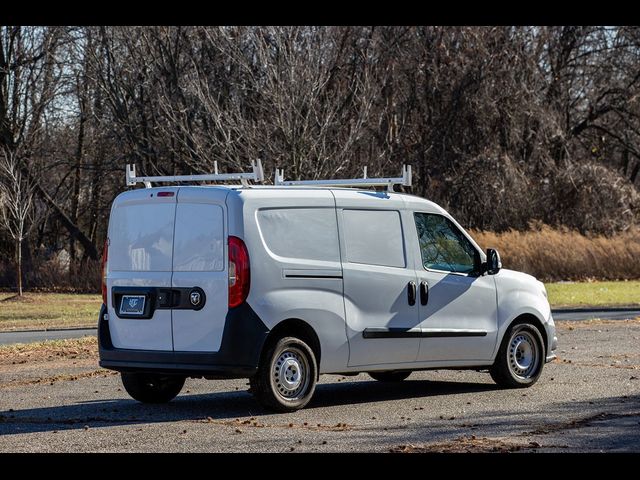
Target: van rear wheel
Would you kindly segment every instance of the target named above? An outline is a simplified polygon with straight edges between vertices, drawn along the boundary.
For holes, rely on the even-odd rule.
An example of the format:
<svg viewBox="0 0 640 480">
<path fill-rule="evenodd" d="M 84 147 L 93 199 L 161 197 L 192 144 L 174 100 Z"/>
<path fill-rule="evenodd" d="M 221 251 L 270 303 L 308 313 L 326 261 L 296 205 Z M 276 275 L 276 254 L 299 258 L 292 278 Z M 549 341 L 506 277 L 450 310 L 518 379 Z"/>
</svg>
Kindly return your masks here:
<svg viewBox="0 0 640 480">
<path fill-rule="evenodd" d="M 262 358 L 256 374 L 250 381 L 250 387 L 251 391 L 258 401 L 266 408 L 280 412 L 290 412 L 303 408 L 311 399 L 315 390 L 318 373 L 317 365 L 314 353 L 306 343 L 296 337 L 284 337 L 268 348 Z"/>
<path fill-rule="evenodd" d="M 404 380 L 409 377 L 412 371 L 395 370 L 397 371 L 384 371 L 368 372 L 370 376 L 374 379 L 378 381 L 385 382 L 399 382 Z"/>
<path fill-rule="evenodd" d="M 185 377 L 176 375 L 164 375 L 141 373 L 131 373 L 121 372 L 121 379 L 125 389 L 130 396 L 136 400 L 143 403 L 167 403 L 176 397 L 180 392 L 185 382 Z"/>
</svg>

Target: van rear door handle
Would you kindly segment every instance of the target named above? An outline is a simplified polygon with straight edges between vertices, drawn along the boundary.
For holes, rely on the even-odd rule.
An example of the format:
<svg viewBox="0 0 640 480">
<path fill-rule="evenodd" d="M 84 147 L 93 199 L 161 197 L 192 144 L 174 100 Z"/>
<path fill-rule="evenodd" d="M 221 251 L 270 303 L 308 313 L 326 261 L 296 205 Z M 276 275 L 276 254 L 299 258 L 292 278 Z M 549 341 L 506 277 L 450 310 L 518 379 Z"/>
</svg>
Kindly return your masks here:
<svg viewBox="0 0 640 480">
<path fill-rule="evenodd" d="M 410 306 L 411 306 L 415 305 L 416 299 L 416 293 L 417 287 L 415 282 L 414 281 L 410 281 L 408 285 L 408 302 Z"/>
<path fill-rule="evenodd" d="M 425 281 L 421 281 L 420 286 L 420 301 L 422 306 L 427 305 L 429 296 L 429 287 L 427 282 Z"/>
</svg>

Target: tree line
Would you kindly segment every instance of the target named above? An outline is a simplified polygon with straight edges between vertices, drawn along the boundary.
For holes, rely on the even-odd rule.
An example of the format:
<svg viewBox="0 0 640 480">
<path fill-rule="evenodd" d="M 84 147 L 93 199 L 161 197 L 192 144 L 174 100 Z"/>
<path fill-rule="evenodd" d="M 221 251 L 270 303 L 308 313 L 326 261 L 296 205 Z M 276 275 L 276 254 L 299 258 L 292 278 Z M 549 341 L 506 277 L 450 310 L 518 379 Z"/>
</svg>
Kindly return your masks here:
<svg viewBox="0 0 640 480">
<path fill-rule="evenodd" d="M 535 222 L 593 233 L 614 234 L 638 222 L 640 158 L 640 28 L 634 27 L 170 27 L 0 27 L 0 286 L 13 286 L 23 280 L 31 287 L 71 286 L 82 289 L 95 289 L 111 201 L 124 187 L 124 164 L 135 162 L 139 175 L 173 175 L 211 172 L 216 160 L 221 172 L 245 170 L 259 157 L 271 179 L 276 167 L 284 168 L 287 178 L 308 179 L 361 176 L 365 165 L 369 175 L 398 176 L 403 162 L 413 165 L 414 185 L 409 191 L 440 203 L 468 227 L 481 230 L 526 229 Z"/>
</svg>

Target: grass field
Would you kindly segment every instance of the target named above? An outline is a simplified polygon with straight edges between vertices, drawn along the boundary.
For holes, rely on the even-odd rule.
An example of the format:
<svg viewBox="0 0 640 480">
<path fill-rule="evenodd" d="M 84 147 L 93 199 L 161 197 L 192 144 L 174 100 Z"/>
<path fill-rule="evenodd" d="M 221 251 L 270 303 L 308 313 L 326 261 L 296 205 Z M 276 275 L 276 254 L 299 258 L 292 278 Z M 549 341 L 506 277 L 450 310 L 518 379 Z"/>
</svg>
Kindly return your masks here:
<svg viewBox="0 0 640 480">
<path fill-rule="evenodd" d="M 102 301 L 100 295 L 40 293 L 26 293 L 21 300 L 12 293 L 0 293 L 0 331 L 5 331 L 31 329 L 62 328 L 96 326 L 99 312 Z"/>
<path fill-rule="evenodd" d="M 545 284 L 550 302 L 553 307 L 586 306 L 603 306 L 640 305 L 640 281 L 629 281 L 607 282 L 603 281 L 601 282 L 550 283 Z"/>
<path fill-rule="evenodd" d="M 95 327 L 101 303 L 100 295 L 40 293 L 26 293 L 22 300 L 9 293 L 0 293 L 0 331 L 55 328 L 86 327 Z M 591 306 L 640 305 L 640 281 L 620 281 L 618 282 L 582 282 L 546 283 L 550 303 L 554 307 Z"/>
</svg>

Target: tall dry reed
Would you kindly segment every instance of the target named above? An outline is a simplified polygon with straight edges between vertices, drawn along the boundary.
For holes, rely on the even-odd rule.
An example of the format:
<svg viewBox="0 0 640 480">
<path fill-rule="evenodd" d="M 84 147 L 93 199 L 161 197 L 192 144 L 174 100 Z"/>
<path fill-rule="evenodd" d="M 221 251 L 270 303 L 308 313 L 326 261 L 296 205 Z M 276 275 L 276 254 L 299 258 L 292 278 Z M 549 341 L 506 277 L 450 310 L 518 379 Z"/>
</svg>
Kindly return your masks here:
<svg viewBox="0 0 640 480">
<path fill-rule="evenodd" d="M 575 280 L 619 280 L 640 278 L 640 230 L 636 229 L 620 233 L 610 237 L 600 236 L 585 236 L 577 232 L 564 229 L 555 229 L 542 224 L 527 231 L 510 231 L 501 233 L 474 231 L 469 232 L 482 248 L 498 248 L 504 267 L 529 273 L 544 281 Z"/>
</svg>

